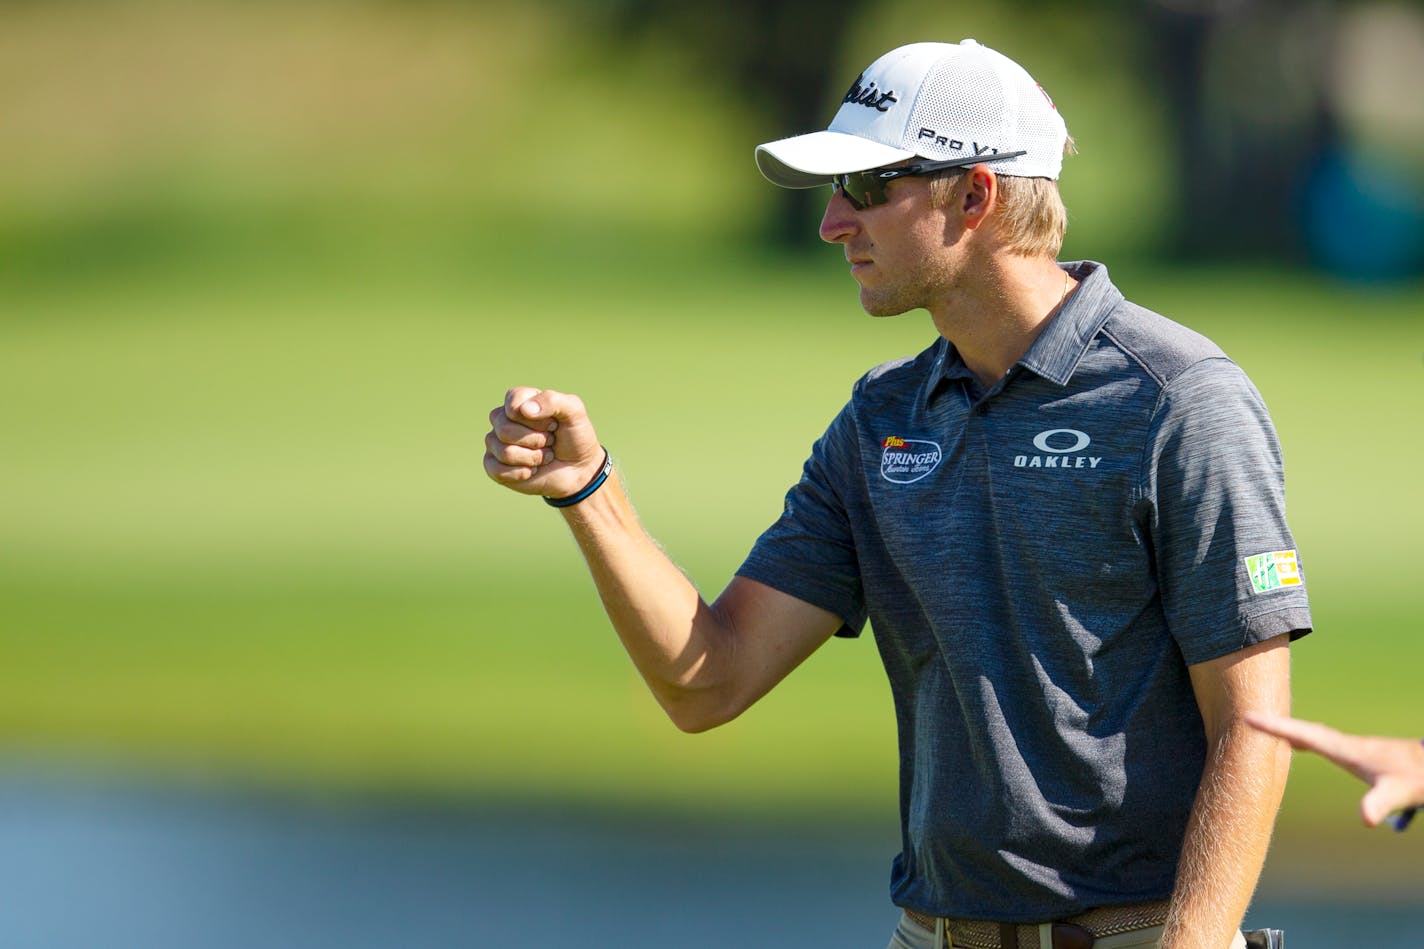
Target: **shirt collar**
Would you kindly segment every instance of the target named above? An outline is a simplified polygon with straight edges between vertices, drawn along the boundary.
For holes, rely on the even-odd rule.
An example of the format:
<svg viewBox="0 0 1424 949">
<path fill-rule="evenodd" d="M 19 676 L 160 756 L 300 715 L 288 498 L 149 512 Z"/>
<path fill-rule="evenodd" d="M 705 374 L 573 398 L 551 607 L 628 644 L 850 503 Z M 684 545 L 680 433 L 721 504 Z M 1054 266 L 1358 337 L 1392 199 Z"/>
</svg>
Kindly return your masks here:
<svg viewBox="0 0 1424 949">
<path fill-rule="evenodd" d="M 1092 261 L 1061 262 L 1060 267 L 1080 282 L 1017 364 L 1060 386 L 1066 386 L 1083 355 L 1112 312 L 1125 297 L 1111 282 L 1105 265 Z M 942 382 L 960 381 L 972 387 L 978 386 L 976 378 L 963 362 L 954 346 L 941 336 L 931 348 L 932 360 L 922 391 L 921 402 L 928 403 Z"/>
<path fill-rule="evenodd" d="M 1092 261 L 1079 261 L 1059 264 L 1066 272 L 1080 283 L 1066 299 L 1057 315 L 1052 318 L 1017 364 L 1060 386 L 1066 386 L 1079 362 L 1111 313 L 1124 298 L 1120 291 L 1110 282 L 1106 266 Z"/>
</svg>

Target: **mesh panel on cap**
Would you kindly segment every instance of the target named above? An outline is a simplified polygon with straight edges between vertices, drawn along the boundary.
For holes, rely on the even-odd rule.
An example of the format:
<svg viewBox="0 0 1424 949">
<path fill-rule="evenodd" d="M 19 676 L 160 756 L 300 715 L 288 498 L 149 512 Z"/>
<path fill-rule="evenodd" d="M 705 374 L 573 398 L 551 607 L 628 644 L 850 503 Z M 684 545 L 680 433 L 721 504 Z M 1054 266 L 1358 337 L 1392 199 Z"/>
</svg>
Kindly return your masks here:
<svg viewBox="0 0 1424 949">
<path fill-rule="evenodd" d="M 962 53 L 942 60 L 933 68 L 923 84 L 907 129 L 905 147 L 915 149 L 927 157 L 951 158 L 974 153 L 975 146 L 1011 150 L 1017 147 L 1005 141 L 1004 129 L 1014 127 L 1011 112 L 1015 107 L 996 71 L 980 56 Z M 934 137 L 922 137 L 922 129 L 932 130 Z"/>
<path fill-rule="evenodd" d="M 996 51 L 966 41 L 932 66 L 918 94 L 903 139 L 903 146 L 931 159 L 957 158 L 992 151 L 1026 151 L 1025 155 L 997 163 L 994 168 L 1002 174 L 1057 177 L 1066 133 L 1062 121 L 1046 95 L 1022 67 Z"/>
<path fill-rule="evenodd" d="M 1063 121 L 1044 90 L 1027 77 L 1019 92 L 1020 101 L 1016 107 L 1018 134 L 1022 136 L 1024 143 L 1013 148 L 1026 148 L 1030 153 L 1024 159 L 1031 159 L 1038 164 L 1050 164 L 1056 168 L 1061 164 L 1066 136 L 1066 129 Z"/>
</svg>

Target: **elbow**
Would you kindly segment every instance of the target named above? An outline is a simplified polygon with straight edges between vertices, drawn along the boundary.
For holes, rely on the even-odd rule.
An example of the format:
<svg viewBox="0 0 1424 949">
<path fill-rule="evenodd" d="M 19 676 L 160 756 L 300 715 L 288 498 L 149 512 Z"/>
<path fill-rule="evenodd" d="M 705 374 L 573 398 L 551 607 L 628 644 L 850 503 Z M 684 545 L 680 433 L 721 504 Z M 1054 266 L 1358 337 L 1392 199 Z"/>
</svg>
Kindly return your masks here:
<svg viewBox="0 0 1424 949">
<path fill-rule="evenodd" d="M 741 708 L 719 701 L 707 693 L 693 693 L 676 696 L 658 695 L 659 703 L 674 726 L 683 733 L 690 734 L 704 733 L 731 721 L 741 713 Z"/>
<path fill-rule="evenodd" d="M 697 717 L 680 714 L 674 714 L 670 712 L 668 716 L 677 729 L 685 734 L 700 734 L 711 730 L 725 723 L 724 720 L 712 717 Z"/>
<path fill-rule="evenodd" d="M 686 734 L 697 734 L 709 731 L 735 719 L 759 697 L 743 676 L 734 675 L 729 671 L 732 648 L 702 651 L 674 674 L 657 677 L 645 676 L 658 703 L 675 727 Z M 717 641 L 725 647 L 729 639 L 725 637 Z"/>
</svg>

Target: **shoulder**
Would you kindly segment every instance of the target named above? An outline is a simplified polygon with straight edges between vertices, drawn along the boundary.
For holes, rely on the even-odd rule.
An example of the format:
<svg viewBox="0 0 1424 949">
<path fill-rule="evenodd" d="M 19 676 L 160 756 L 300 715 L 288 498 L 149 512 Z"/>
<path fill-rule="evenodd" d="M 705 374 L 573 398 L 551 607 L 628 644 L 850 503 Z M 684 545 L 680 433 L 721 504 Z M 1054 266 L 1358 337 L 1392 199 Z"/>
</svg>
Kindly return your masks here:
<svg viewBox="0 0 1424 949">
<path fill-rule="evenodd" d="M 1231 373 L 1239 371 L 1217 344 L 1205 336 L 1151 310 L 1123 299 L 1109 315 L 1102 327 L 1102 334 L 1164 389 L 1194 368 Z"/>
<path fill-rule="evenodd" d="M 857 404 L 868 403 L 881 403 L 898 400 L 919 392 L 929 379 L 942 371 L 947 343 L 942 339 L 938 339 L 919 354 L 897 358 L 883 363 L 866 372 L 854 385 L 852 393 L 852 402 Z"/>
<path fill-rule="evenodd" d="M 887 384 L 893 384 L 897 381 L 903 381 L 906 374 L 912 371 L 919 358 L 915 356 L 904 356 L 883 363 L 868 371 L 862 378 L 861 383 L 867 385 L 885 380 Z"/>
</svg>

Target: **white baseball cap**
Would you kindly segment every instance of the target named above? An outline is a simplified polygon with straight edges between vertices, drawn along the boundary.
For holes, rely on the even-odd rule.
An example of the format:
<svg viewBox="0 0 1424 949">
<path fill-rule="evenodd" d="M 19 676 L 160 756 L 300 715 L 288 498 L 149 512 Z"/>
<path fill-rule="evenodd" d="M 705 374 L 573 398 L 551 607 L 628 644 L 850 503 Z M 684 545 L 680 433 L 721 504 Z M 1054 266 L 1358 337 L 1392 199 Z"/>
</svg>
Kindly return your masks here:
<svg viewBox="0 0 1424 949">
<path fill-rule="evenodd" d="M 831 176 L 876 168 L 914 157 L 936 160 L 973 159 L 995 162 L 995 171 L 1010 176 L 1059 178 L 1067 135 L 1066 125 L 1047 94 L 1018 63 L 970 38 L 958 44 L 923 42 L 900 47 L 880 57 L 854 81 L 828 129 L 763 144 L 756 148 L 756 162 L 763 175 L 773 183 L 786 188 L 809 188 L 830 183 Z M 1022 151 L 1021 155 L 995 161 L 994 154 Z"/>
</svg>

